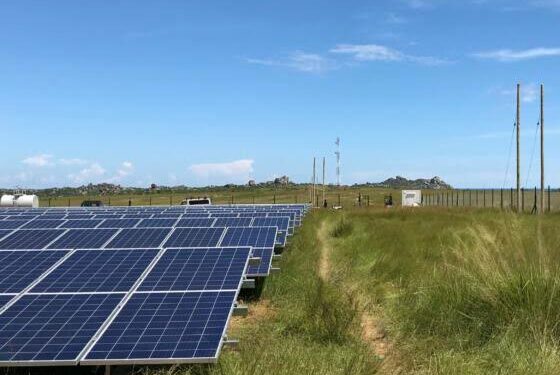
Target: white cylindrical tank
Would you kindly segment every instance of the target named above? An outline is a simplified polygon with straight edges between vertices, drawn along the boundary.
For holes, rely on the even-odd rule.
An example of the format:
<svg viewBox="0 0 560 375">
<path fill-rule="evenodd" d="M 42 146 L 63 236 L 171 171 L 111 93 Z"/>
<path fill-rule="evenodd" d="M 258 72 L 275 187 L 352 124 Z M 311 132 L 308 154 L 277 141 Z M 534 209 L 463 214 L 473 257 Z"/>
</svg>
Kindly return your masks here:
<svg viewBox="0 0 560 375">
<path fill-rule="evenodd" d="M 15 204 L 15 197 L 12 195 L 2 195 L 0 198 L 0 207 L 13 207 Z"/>
<path fill-rule="evenodd" d="M 20 207 L 30 207 L 35 208 L 39 207 L 39 200 L 37 196 L 35 195 L 22 195 L 18 197 L 17 197 L 15 201 L 15 206 Z"/>
</svg>

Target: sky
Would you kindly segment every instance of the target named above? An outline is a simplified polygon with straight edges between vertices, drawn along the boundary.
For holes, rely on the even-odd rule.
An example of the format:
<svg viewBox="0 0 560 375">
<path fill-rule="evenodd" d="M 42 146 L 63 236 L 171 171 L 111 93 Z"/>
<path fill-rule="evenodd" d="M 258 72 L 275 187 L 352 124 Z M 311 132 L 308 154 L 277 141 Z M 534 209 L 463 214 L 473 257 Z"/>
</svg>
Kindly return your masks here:
<svg viewBox="0 0 560 375">
<path fill-rule="evenodd" d="M 539 84 L 545 83 L 546 184 L 560 186 L 560 73 L 560 0 L 359 0 L 117 1 L 0 1 L 0 187 L 36 188 L 106 182 L 130 186 L 245 183 L 250 179 L 263 181 L 287 174 L 295 182 L 311 181 L 313 157 L 326 157 L 327 182 L 335 182 L 335 139 L 341 138 L 341 181 L 346 184 L 381 181 L 397 174 L 411 179 L 438 176 L 456 187 L 513 187 L 515 167 L 511 142 L 515 119 L 515 84 L 522 84 L 521 147 L 522 184 L 529 187 L 539 184 L 539 150 L 535 140 L 539 115 Z"/>
</svg>

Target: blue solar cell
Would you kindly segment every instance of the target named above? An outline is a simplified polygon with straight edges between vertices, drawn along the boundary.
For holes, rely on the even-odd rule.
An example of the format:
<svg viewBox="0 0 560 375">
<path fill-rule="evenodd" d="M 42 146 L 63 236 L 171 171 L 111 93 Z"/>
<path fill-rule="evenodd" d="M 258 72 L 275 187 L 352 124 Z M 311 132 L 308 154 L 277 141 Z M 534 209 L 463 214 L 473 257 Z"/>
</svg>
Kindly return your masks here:
<svg viewBox="0 0 560 375">
<path fill-rule="evenodd" d="M 267 213 L 265 212 L 241 212 L 239 215 L 239 217 L 250 217 L 254 218 L 259 217 L 266 217 Z"/>
<path fill-rule="evenodd" d="M 98 227 L 101 228 L 130 228 L 134 227 L 139 223 L 141 219 L 107 219 Z"/>
<path fill-rule="evenodd" d="M 124 229 L 105 247 L 110 248 L 159 248 L 171 230 L 167 228 L 132 228 L 130 229 Z"/>
<path fill-rule="evenodd" d="M 119 214 L 95 214 L 94 217 L 96 219 L 119 219 L 123 216 Z"/>
<path fill-rule="evenodd" d="M 69 249 L 86 248 L 95 249 L 100 248 L 119 230 L 115 229 L 69 229 L 66 233 L 49 246 L 50 249 Z"/>
<path fill-rule="evenodd" d="M 273 248 L 275 245 L 276 235 L 277 231 L 276 227 L 238 227 L 234 228 L 227 228 L 225 235 L 220 245 L 221 247 L 236 246 L 268 247 Z"/>
<path fill-rule="evenodd" d="M 22 226 L 22 229 L 50 229 L 59 227 L 60 225 L 64 223 L 64 220 L 54 219 L 46 219 L 48 220 L 41 219 L 38 219 L 30 221 L 28 223 Z"/>
<path fill-rule="evenodd" d="M 234 218 L 239 216 L 239 213 L 235 212 L 229 212 L 225 213 L 211 213 L 210 217 L 215 218 Z"/>
<path fill-rule="evenodd" d="M 218 244 L 224 230 L 223 228 L 176 228 L 164 245 L 164 247 L 216 247 Z"/>
<path fill-rule="evenodd" d="M 235 291 L 220 292 L 134 293 L 113 321 L 82 362 L 125 361 L 140 363 L 156 360 L 173 360 L 178 363 L 184 362 L 216 359 L 236 295 Z"/>
<path fill-rule="evenodd" d="M 18 293 L 22 291 L 58 261 L 68 253 L 65 251 L 0 251 L 0 293 Z"/>
<path fill-rule="evenodd" d="M 60 227 L 63 228 L 77 228 L 75 229 L 84 228 L 82 229 L 91 228 L 96 228 L 102 221 L 102 219 L 81 219 L 77 220 L 68 220 Z"/>
<path fill-rule="evenodd" d="M 0 240 L 7 236 L 8 235 L 13 231 L 11 230 L 0 230 Z"/>
<path fill-rule="evenodd" d="M 30 220 L 21 220 L 17 219 L 19 220 L 4 220 L 0 221 L 0 229 L 16 229 L 27 223 Z"/>
<path fill-rule="evenodd" d="M 286 232 L 288 230 L 290 221 L 289 217 L 258 217 L 260 218 L 255 218 L 251 226 L 256 227 L 261 227 L 272 226 L 277 227 L 278 231 L 282 232 Z"/>
<path fill-rule="evenodd" d="M 242 217 L 237 218 L 217 218 L 214 224 L 214 227 L 245 227 L 250 226 L 252 221 L 253 221 L 253 218 L 247 217 Z"/>
<path fill-rule="evenodd" d="M 66 215 L 65 213 L 60 213 L 62 214 L 45 214 L 41 216 L 41 219 L 64 219 Z"/>
<path fill-rule="evenodd" d="M 247 277 L 263 277 L 269 275 L 273 257 L 274 251 L 272 248 L 253 248 L 252 256 L 261 258 L 261 261 L 259 265 L 249 265 L 247 269 Z"/>
<path fill-rule="evenodd" d="M 125 294 L 113 294 L 45 295 L 34 295 L 26 294 L 6 310 L 0 317 L 0 366 L 3 362 L 14 361 L 35 361 L 42 362 L 63 361 L 76 362 L 80 353 L 122 299 Z"/>
<path fill-rule="evenodd" d="M 88 219 L 92 219 L 93 217 L 93 215 L 89 214 L 67 214 L 65 217 L 65 219 L 73 220 Z"/>
<path fill-rule="evenodd" d="M 227 289 L 236 290 L 241 282 L 251 250 L 249 247 L 243 248 L 214 248 L 192 249 L 167 249 L 165 253 L 158 261 L 140 286 L 138 290 L 143 291 L 182 291 L 222 290 Z"/>
<path fill-rule="evenodd" d="M 178 221 L 175 226 L 178 227 L 201 227 L 205 228 L 210 227 L 212 226 L 216 219 L 212 218 L 186 218 L 184 217 Z"/>
<path fill-rule="evenodd" d="M 134 213 L 130 214 L 125 214 L 124 213 L 123 218 L 139 218 L 137 219 L 151 218 L 152 216 L 152 214 L 151 213 L 147 214 L 139 213 Z"/>
<path fill-rule="evenodd" d="M 158 253 L 158 250 L 109 250 L 79 250 L 74 253 L 30 291 L 34 293 L 67 293 L 90 292 L 128 292 Z"/>
<path fill-rule="evenodd" d="M 0 309 L 2 308 L 16 296 L 14 295 L 0 295 Z"/>
<path fill-rule="evenodd" d="M 136 226 L 139 228 L 168 228 L 173 227 L 177 219 L 173 218 L 154 218 L 150 219 L 144 219 Z"/>
<path fill-rule="evenodd" d="M 0 241 L 0 249 L 8 249 L 12 250 L 17 249 L 42 249 L 66 231 L 62 229 L 46 229 L 24 230 L 21 229 L 14 232 Z"/>
</svg>

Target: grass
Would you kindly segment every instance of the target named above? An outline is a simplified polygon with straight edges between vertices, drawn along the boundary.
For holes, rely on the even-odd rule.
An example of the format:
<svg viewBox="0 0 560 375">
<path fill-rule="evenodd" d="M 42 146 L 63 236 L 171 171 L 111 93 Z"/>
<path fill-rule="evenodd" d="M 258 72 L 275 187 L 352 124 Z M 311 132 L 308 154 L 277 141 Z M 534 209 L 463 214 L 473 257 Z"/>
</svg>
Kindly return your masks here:
<svg viewBox="0 0 560 375">
<path fill-rule="evenodd" d="M 556 374 L 560 369 L 560 255 L 558 251 L 560 218 L 556 215 L 539 218 L 495 211 L 443 210 L 422 209 L 415 211 L 401 210 L 351 213 L 344 219 L 355 227 L 351 236 L 333 238 L 336 249 L 333 259 L 346 284 L 351 285 L 367 298 L 370 307 L 381 307 L 402 373 L 425 374 L 486 374 L 490 373 L 519 374 Z"/>
</svg>

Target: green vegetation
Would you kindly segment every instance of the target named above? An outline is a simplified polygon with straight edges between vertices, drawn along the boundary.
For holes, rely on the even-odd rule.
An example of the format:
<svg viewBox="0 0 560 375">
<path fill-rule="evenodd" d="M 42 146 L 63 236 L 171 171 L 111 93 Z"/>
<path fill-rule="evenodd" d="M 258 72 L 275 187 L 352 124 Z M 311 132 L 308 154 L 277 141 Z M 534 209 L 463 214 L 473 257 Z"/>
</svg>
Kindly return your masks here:
<svg viewBox="0 0 560 375">
<path fill-rule="evenodd" d="M 560 333 L 560 254 L 558 250 L 560 235 L 556 229 L 560 223 L 559 216 L 547 216 L 541 219 L 533 216 L 522 216 L 494 211 L 441 210 L 423 209 L 365 212 L 356 212 L 346 215 L 345 222 L 351 222 L 354 228 L 351 236 L 334 238 L 332 262 L 343 282 L 366 299 L 371 314 L 382 314 L 377 318 L 386 326 L 393 347 L 388 356 L 390 372 L 429 374 L 489 374 L 556 374 L 560 369 Z"/>
</svg>

